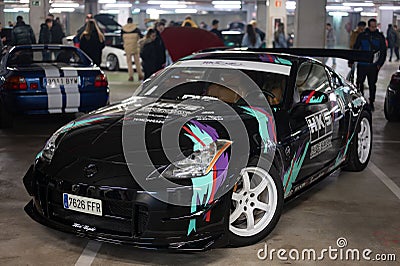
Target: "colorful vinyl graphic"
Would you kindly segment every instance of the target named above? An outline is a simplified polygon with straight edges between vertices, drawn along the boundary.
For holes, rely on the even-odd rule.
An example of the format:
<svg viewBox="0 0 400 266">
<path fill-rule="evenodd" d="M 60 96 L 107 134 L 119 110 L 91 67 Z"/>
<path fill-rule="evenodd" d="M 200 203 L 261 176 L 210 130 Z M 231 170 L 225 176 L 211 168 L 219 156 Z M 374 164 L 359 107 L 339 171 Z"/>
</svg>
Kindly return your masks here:
<svg viewBox="0 0 400 266">
<path fill-rule="evenodd" d="M 210 165 L 211 169 L 205 176 L 197 177 L 192 177 L 193 193 L 191 207 L 191 214 L 195 213 L 197 210 L 197 206 L 205 206 L 210 203 L 213 202 L 215 194 L 224 182 L 226 178 L 229 161 L 228 154 L 225 147 L 222 153 L 217 153 Z M 215 129 L 205 124 L 203 124 L 195 120 L 190 120 L 183 128 L 185 135 L 191 139 L 194 145 L 193 147 L 193 151 L 197 151 L 201 150 L 206 146 L 218 140 L 219 136 Z M 191 219 L 188 228 L 188 236 L 191 232 L 196 231 L 196 219 Z M 207 212 L 205 218 L 206 222 L 210 221 L 210 212 Z M 226 144 L 230 145 L 231 141 Z"/>
<path fill-rule="evenodd" d="M 286 171 L 283 176 L 283 182 L 285 197 L 289 195 L 290 191 L 291 191 L 293 182 L 295 181 L 299 173 L 305 158 L 306 153 L 307 153 L 310 142 L 307 142 L 305 146 L 304 145 L 300 146 L 296 153 L 291 161 L 290 166 Z"/>
<path fill-rule="evenodd" d="M 263 144 L 264 148 L 263 152 L 266 153 L 268 152 L 268 148 L 276 142 L 275 126 L 273 122 L 273 117 L 264 110 L 262 108 L 252 107 L 243 106 L 242 109 L 246 110 L 246 114 L 250 115 L 256 118 L 258 122 L 259 126 L 259 133 L 261 137 Z"/>
</svg>

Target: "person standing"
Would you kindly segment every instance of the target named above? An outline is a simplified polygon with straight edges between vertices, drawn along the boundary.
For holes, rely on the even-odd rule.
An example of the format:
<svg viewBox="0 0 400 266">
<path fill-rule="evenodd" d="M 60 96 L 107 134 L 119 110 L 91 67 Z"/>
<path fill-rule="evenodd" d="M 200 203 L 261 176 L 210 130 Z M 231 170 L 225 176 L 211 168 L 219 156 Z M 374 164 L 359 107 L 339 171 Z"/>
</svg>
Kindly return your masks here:
<svg viewBox="0 0 400 266">
<path fill-rule="evenodd" d="M 100 66 L 102 50 L 105 46 L 105 42 L 104 36 L 101 32 L 95 20 L 91 19 L 86 23 L 86 27 L 80 37 L 80 47 L 92 60 L 97 66 Z"/>
<path fill-rule="evenodd" d="M 161 33 L 164 31 L 165 27 L 165 23 L 160 21 L 156 23 L 154 28 L 156 32 L 155 47 L 156 48 L 152 51 L 155 53 L 157 59 L 157 63 L 156 65 L 157 71 L 161 69 L 165 66 L 166 62 L 166 49 L 163 41 L 161 37 Z"/>
<path fill-rule="evenodd" d="M 7 38 L 6 40 L 6 35 L 3 31 L 2 28 L 3 30 L 2 25 L 0 21 L 0 52 L 1 50 L 4 46 L 6 44 Z"/>
<path fill-rule="evenodd" d="M 395 54 L 397 58 L 396 61 L 399 61 L 400 59 L 399 49 L 400 47 L 400 32 L 397 25 L 393 25 L 393 28 L 396 34 L 396 41 L 394 49 Z"/>
<path fill-rule="evenodd" d="M 256 33 L 259 34 L 261 41 L 262 42 L 266 41 L 265 40 L 265 38 L 266 34 L 261 30 L 257 27 L 257 21 L 253 19 L 254 20 L 251 20 L 249 24 L 251 24 L 255 30 Z"/>
<path fill-rule="evenodd" d="M 364 21 L 360 21 L 359 23 L 358 21 L 357 27 L 353 30 L 351 32 L 350 37 L 350 41 L 349 45 L 350 49 L 353 49 L 353 47 L 359 34 L 365 30 L 366 26 L 366 22 Z"/>
<path fill-rule="evenodd" d="M 155 29 L 149 29 L 146 34 L 145 37 L 139 40 L 140 55 L 142 59 L 142 63 L 144 72 L 144 79 L 148 79 L 151 75 L 159 70 L 159 61 L 155 52 L 158 48 L 158 44 L 156 42 L 157 34 Z"/>
<path fill-rule="evenodd" d="M 133 56 L 139 80 L 143 80 L 144 77 L 142 71 L 140 61 L 140 56 L 139 58 L 140 52 L 138 42 L 141 36 L 141 33 L 136 24 L 133 23 L 133 20 L 130 16 L 127 20 L 127 24 L 123 26 L 121 31 L 123 43 L 124 50 L 125 50 L 128 69 L 129 81 L 133 81 L 133 77 L 132 56 Z"/>
<path fill-rule="evenodd" d="M 11 45 L 22 45 L 27 44 L 27 45 L 36 43 L 36 39 L 32 29 L 30 25 L 26 24 L 25 23 L 22 16 L 17 16 L 17 22 L 15 26 L 12 31 L 12 36 Z"/>
<path fill-rule="evenodd" d="M 397 36 L 392 24 L 389 24 L 388 26 L 386 38 L 387 42 L 387 47 L 389 48 L 390 52 L 389 62 L 393 61 L 392 60 L 393 53 L 397 39 Z"/>
<path fill-rule="evenodd" d="M 40 44 L 51 44 L 52 42 L 52 34 L 51 30 L 53 25 L 53 21 L 51 18 L 47 18 L 44 23 L 40 25 L 39 41 L 37 42 Z"/>
<path fill-rule="evenodd" d="M 184 27 L 189 27 L 198 28 L 197 24 L 192 20 L 191 16 L 186 16 L 184 21 L 182 22 L 181 26 Z"/>
<path fill-rule="evenodd" d="M 251 24 L 248 24 L 246 27 L 246 33 L 243 37 L 241 45 L 242 47 L 255 48 L 260 48 L 262 43 L 259 34 L 257 33 L 256 32 L 254 28 Z"/>
<path fill-rule="evenodd" d="M 336 39 L 334 30 L 331 24 L 330 23 L 326 23 L 326 47 L 327 49 L 331 49 L 335 48 Z M 333 57 L 332 60 L 332 66 L 333 68 L 336 67 L 336 58 Z M 327 57 L 324 61 L 325 64 L 328 59 Z"/>
<path fill-rule="evenodd" d="M 376 90 L 376 83 L 378 78 L 378 74 L 386 59 L 386 55 L 387 51 L 386 47 L 385 38 L 382 33 L 378 31 L 376 19 L 373 18 L 368 21 L 368 28 L 365 29 L 365 31 L 359 34 L 354 45 L 353 49 L 358 50 L 371 51 L 375 52 L 374 61 L 370 63 L 359 62 L 358 64 L 356 85 L 360 90 L 363 95 L 364 93 L 364 86 L 363 84 L 366 78 L 368 78 L 369 92 L 369 100 L 370 106 L 372 111 L 374 111 L 374 105 Z"/>
<path fill-rule="evenodd" d="M 62 40 L 65 36 L 65 33 L 63 32 L 61 24 L 60 24 L 54 19 L 54 15 L 53 14 L 49 14 L 48 13 L 47 18 L 52 20 L 52 25 L 51 29 L 52 41 L 49 43 L 56 44 L 62 44 Z"/>
<path fill-rule="evenodd" d="M 284 30 L 284 23 L 279 23 L 277 31 L 275 31 L 274 36 L 274 47 L 277 48 L 287 48 L 287 42 Z"/>
<path fill-rule="evenodd" d="M 223 37 L 221 31 L 218 30 L 219 22 L 217 19 L 213 19 L 215 20 L 212 20 L 212 29 L 209 31 L 211 32 L 218 36 L 222 41 L 223 39 Z"/>
</svg>

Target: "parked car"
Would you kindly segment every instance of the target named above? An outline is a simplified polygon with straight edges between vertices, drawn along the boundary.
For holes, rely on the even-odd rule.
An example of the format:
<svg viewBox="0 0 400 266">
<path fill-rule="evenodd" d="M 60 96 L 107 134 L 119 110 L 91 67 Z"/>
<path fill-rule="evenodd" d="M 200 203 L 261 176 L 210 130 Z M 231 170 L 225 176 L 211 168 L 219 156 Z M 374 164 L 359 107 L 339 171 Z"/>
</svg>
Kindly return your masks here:
<svg viewBox="0 0 400 266">
<path fill-rule="evenodd" d="M 384 110 L 385 118 L 389 121 L 394 121 L 399 119 L 400 117 L 400 70 L 396 71 L 392 76 L 390 82 L 387 88 L 386 93 L 384 105 Z"/>
<path fill-rule="evenodd" d="M 201 250 L 225 245 L 238 246 L 253 244 L 263 239 L 273 230 L 281 215 L 284 202 L 341 167 L 351 171 L 363 171 L 369 162 L 372 144 L 371 113 L 364 98 L 356 89 L 334 70 L 318 61 L 307 57 L 254 50 L 240 49 L 196 54 L 182 59 L 145 81 L 133 97 L 80 118 L 62 127 L 52 135 L 23 179 L 27 191 L 33 197 L 24 210 L 37 222 L 67 232 L 103 241 L 131 244 L 142 247 L 190 250 Z"/>
<path fill-rule="evenodd" d="M 109 89 L 106 75 L 79 49 L 71 46 L 55 45 L 25 45 L 5 48 L 1 53 L 0 70 L 0 128 L 12 126 L 13 114 L 41 114 L 87 112 L 97 109 L 109 103 Z"/>
</svg>

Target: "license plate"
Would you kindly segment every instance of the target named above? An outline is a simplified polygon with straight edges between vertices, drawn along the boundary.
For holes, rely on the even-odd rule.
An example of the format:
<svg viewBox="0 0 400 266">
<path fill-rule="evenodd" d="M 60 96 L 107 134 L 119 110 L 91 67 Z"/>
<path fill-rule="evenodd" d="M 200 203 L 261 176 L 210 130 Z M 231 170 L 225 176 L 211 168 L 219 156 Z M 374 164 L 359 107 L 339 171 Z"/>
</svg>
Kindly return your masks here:
<svg viewBox="0 0 400 266">
<path fill-rule="evenodd" d="M 65 209 L 67 209 L 76 211 L 95 215 L 102 216 L 102 202 L 101 200 L 78 196 L 65 193 L 63 193 L 63 205 Z"/>
<path fill-rule="evenodd" d="M 56 87 L 62 85 L 79 85 L 79 77 L 53 77 L 55 78 L 47 77 L 49 78 L 44 78 L 44 82 L 45 86 L 50 87 Z"/>
</svg>

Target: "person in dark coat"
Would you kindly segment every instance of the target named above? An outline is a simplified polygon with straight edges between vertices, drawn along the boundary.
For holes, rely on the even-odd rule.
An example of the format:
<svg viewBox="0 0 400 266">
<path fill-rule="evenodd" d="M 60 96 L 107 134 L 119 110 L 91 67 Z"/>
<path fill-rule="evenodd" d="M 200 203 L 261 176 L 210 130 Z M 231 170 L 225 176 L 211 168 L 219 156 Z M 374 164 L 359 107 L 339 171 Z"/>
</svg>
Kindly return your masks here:
<svg viewBox="0 0 400 266">
<path fill-rule="evenodd" d="M 367 76 L 370 94 L 369 97 L 369 101 L 372 112 L 374 109 L 374 104 L 376 92 L 376 84 L 378 77 L 379 71 L 385 62 L 387 50 L 384 36 L 378 29 L 376 19 L 370 19 L 368 22 L 368 27 L 363 32 L 359 34 L 354 45 L 353 49 L 358 50 L 371 51 L 375 52 L 377 56 L 372 63 L 358 62 L 357 77 L 356 85 L 364 95 L 364 86 L 363 84 Z"/>
<path fill-rule="evenodd" d="M 386 37 L 389 50 L 390 50 L 390 54 L 389 61 L 390 63 L 392 60 L 393 52 L 396 44 L 397 38 L 397 36 L 392 24 L 389 24 L 388 26 L 387 33 Z"/>
<path fill-rule="evenodd" d="M 49 43 L 56 44 L 62 44 L 62 40 L 65 36 L 65 34 L 63 31 L 61 24 L 60 24 L 54 19 L 54 15 L 52 14 L 48 14 L 47 18 L 50 18 L 52 21 L 51 33 L 52 35 L 52 41 Z"/>
<path fill-rule="evenodd" d="M 222 40 L 223 40 L 223 38 L 222 34 L 220 30 L 218 30 L 219 22 L 217 19 L 214 19 L 212 22 L 212 29 L 209 31 L 215 34 Z"/>
<path fill-rule="evenodd" d="M 157 41 L 157 34 L 155 29 L 149 29 L 147 32 L 145 37 L 139 40 L 140 55 L 142 59 L 142 64 L 144 72 L 144 79 L 145 79 L 149 78 L 152 74 L 156 72 L 160 69 L 158 55 L 154 52 L 158 49 L 159 49 Z"/>
<path fill-rule="evenodd" d="M 34 44 L 36 43 L 36 39 L 32 29 L 30 25 L 26 24 L 25 23 L 22 16 L 17 16 L 17 22 L 15 26 L 12 31 L 11 45 L 15 45 Z"/>
<path fill-rule="evenodd" d="M 159 71 L 161 69 L 165 66 L 166 62 L 166 49 L 163 41 L 161 37 L 161 32 L 164 31 L 165 27 L 165 23 L 161 22 L 157 22 L 155 25 L 154 29 L 156 32 L 155 46 L 154 53 L 156 54 L 157 58 L 157 67 Z"/>
<path fill-rule="evenodd" d="M 92 60 L 97 66 L 100 66 L 101 60 L 102 50 L 105 46 L 105 39 L 96 22 L 92 18 L 86 23 L 86 27 L 80 37 L 80 49 L 84 51 Z"/>
<path fill-rule="evenodd" d="M 47 18 L 44 23 L 40 25 L 39 42 L 37 43 L 42 44 L 51 44 L 52 42 L 52 34 L 51 30 L 53 25 L 53 21 L 51 18 Z"/>
</svg>

